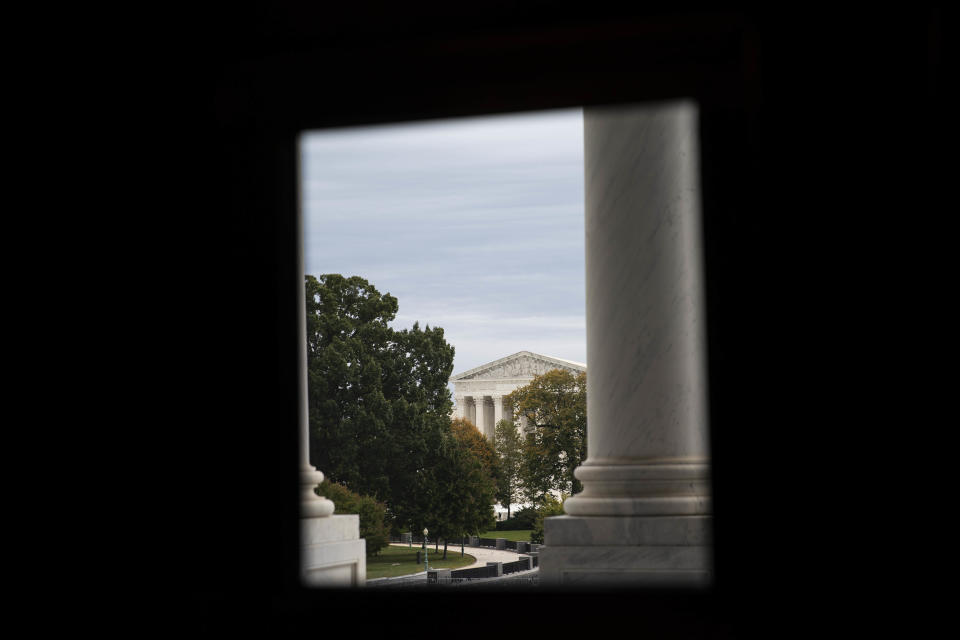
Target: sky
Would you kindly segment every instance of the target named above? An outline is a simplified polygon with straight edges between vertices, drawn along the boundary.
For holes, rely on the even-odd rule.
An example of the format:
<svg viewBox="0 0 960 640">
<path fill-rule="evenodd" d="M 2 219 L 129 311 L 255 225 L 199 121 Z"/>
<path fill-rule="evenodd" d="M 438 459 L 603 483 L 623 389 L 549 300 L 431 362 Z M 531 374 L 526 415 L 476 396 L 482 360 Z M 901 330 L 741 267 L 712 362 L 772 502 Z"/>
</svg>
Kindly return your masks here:
<svg viewBox="0 0 960 640">
<path fill-rule="evenodd" d="M 418 323 L 443 328 L 446 340 L 455 347 L 454 374 L 523 350 L 586 363 L 584 252 L 583 141 L 582 109 L 395 125 L 307 132 L 301 136 L 301 190 L 307 275 L 334 273 L 362 276 L 381 292 L 398 298 L 399 311 L 391 326 L 403 329 Z"/>
</svg>

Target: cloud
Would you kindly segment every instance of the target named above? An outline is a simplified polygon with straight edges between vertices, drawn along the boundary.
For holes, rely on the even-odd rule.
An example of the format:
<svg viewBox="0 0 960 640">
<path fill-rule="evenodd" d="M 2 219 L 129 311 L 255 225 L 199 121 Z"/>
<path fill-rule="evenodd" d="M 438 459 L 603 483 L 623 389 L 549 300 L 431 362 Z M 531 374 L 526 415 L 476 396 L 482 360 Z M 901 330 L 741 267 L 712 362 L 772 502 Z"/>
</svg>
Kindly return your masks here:
<svg viewBox="0 0 960 640">
<path fill-rule="evenodd" d="M 411 326 L 414 320 L 442 328 L 457 351 L 455 369 L 460 371 L 523 349 L 585 362 L 584 293 L 582 114 L 578 109 L 561 111 L 310 133 L 301 136 L 302 183 L 307 273 L 359 275 L 398 298 L 401 309 L 394 326 Z"/>
</svg>

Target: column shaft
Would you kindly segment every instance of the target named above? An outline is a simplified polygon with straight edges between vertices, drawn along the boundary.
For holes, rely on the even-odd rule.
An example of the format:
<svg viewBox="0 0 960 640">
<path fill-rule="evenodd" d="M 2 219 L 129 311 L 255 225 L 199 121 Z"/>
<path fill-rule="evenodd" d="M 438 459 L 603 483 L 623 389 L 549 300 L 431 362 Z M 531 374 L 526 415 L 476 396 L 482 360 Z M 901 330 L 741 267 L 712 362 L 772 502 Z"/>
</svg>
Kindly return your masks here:
<svg viewBox="0 0 960 640">
<path fill-rule="evenodd" d="M 575 472 L 585 489 L 563 503 L 566 515 L 545 520 L 545 546 L 541 548 L 541 578 L 545 583 L 642 584 L 703 585 L 709 581 L 710 565 L 706 382 L 696 107 L 689 103 L 671 103 L 638 108 L 588 108 L 584 110 L 587 349 L 587 459 Z"/>
<path fill-rule="evenodd" d="M 476 426 L 476 418 L 477 414 L 476 409 L 476 396 L 471 396 L 467 406 L 465 408 L 467 413 L 466 418 Z"/>
<path fill-rule="evenodd" d="M 316 495 L 314 489 L 323 481 L 324 475 L 309 463 L 309 412 L 306 316 L 306 300 L 302 222 L 302 216 L 298 216 L 298 271 L 299 281 L 297 290 L 298 294 L 298 347 L 297 370 L 300 386 L 300 396 L 298 406 L 298 425 L 300 440 L 301 518 L 326 517 L 332 515 L 335 509 L 334 503 L 327 498 Z"/>
<path fill-rule="evenodd" d="M 575 474 L 584 484 L 584 491 L 567 502 L 566 513 L 579 515 L 692 514 L 708 512 L 705 350 L 695 106 L 688 103 L 642 109 L 585 109 L 587 324 L 588 356 L 588 457 Z"/>
<path fill-rule="evenodd" d="M 475 424 L 482 434 L 486 435 L 485 418 L 485 404 L 484 406 L 485 396 L 475 396 L 476 406 L 476 419 Z"/>
</svg>

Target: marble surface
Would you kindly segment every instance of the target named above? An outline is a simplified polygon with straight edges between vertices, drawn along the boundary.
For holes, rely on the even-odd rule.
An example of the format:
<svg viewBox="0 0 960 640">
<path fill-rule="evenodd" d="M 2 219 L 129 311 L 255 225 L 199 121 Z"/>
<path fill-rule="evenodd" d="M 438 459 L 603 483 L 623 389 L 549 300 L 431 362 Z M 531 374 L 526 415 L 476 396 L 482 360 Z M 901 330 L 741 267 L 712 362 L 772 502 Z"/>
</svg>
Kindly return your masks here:
<svg viewBox="0 0 960 640">
<path fill-rule="evenodd" d="M 705 587 L 710 585 L 712 577 L 711 519 L 707 516 L 600 517 L 558 516 L 545 520 L 545 544 L 540 550 L 541 584 L 560 586 L 650 586 Z"/>
<path fill-rule="evenodd" d="M 568 515 L 545 518 L 545 547 L 553 548 L 560 547 L 599 545 L 604 546 L 626 546 L 630 547 L 667 545 L 680 546 L 711 546 L 711 519 L 707 516 L 694 515 L 690 516 L 610 517 L 577 517 Z"/>
<path fill-rule="evenodd" d="M 566 515 L 545 520 L 545 545 L 539 549 L 541 583 L 558 585 L 705 586 L 711 582 L 710 497 L 708 448 L 706 355 L 696 106 L 688 101 L 629 107 L 584 109 L 586 196 L 587 377 L 588 457 L 575 473 L 585 490 L 563 503 Z"/>
<path fill-rule="evenodd" d="M 566 514 L 585 515 L 705 514 L 709 512 L 706 365 L 696 107 L 688 101 L 627 108 L 588 108 L 584 110 L 586 197 L 587 364 L 588 456 L 576 473 L 586 489 L 565 503 Z"/>
<path fill-rule="evenodd" d="M 619 515 L 639 515 L 706 514 L 710 512 L 711 505 L 709 497 L 709 468 L 706 463 L 640 464 L 603 464 L 615 461 L 593 459 L 587 461 L 575 471 L 575 475 L 584 485 L 584 490 L 564 503 L 564 509 L 567 514 L 588 516 Z"/>
<path fill-rule="evenodd" d="M 603 425 L 597 433 L 590 433 L 588 458 L 673 459 L 707 459 L 705 349 L 699 185 L 697 155 L 697 110 L 692 103 L 674 103 L 641 108 L 585 109 L 587 337 L 588 351 L 588 425 Z"/>
<path fill-rule="evenodd" d="M 359 515 L 334 515 L 320 518 L 305 518 L 301 520 L 302 542 L 302 551 L 301 564 L 304 584 L 308 586 L 322 586 L 335 587 L 362 586 L 366 579 L 366 565 L 365 540 L 359 537 Z"/>
</svg>

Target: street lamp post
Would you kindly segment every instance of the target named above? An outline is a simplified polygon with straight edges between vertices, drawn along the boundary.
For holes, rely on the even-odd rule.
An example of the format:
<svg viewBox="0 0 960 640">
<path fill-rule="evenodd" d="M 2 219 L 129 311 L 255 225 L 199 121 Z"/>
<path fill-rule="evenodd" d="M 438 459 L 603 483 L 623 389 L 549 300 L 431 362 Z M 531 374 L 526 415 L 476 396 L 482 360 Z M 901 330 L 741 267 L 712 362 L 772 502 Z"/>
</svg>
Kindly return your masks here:
<svg viewBox="0 0 960 640">
<path fill-rule="evenodd" d="M 425 570 L 429 571 L 428 554 L 428 538 L 427 540 L 428 533 L 428 529 L 425 527 L 423 531 L 424 539 L 425 564 Z"/>
</svg>

